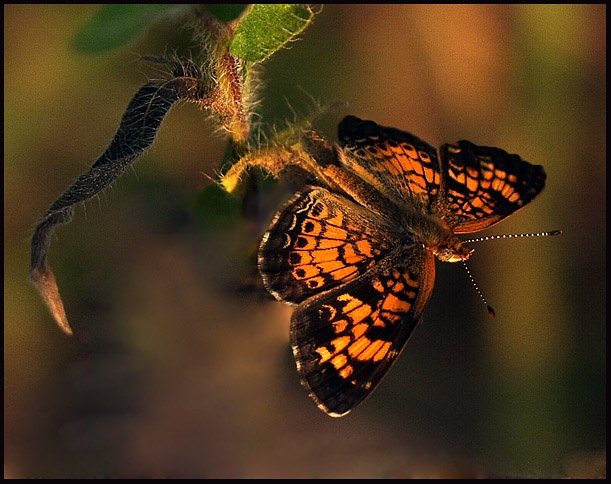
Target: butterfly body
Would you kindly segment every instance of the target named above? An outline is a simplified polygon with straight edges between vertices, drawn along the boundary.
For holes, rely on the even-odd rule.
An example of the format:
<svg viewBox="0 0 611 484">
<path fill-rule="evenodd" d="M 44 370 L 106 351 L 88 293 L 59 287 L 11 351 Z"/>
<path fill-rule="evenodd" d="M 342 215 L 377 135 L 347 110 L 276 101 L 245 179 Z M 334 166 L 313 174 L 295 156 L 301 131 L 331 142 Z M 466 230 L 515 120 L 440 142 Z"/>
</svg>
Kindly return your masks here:
<svg viewBox="0 0 611 484">
<path fill-rule="evenodd" d="M 532 165 L 497 148 L 482 147 L 463 141 L 436 149 L 409 133 L 348 116 L 339 125 L 339 146 L 333 147 L 310 140 L 311 150 L 318 165 L 314 182 L 304 187 L 278 212 L 261 242 L 259 253 L 259 269 L 266 287 L 277 299 L 297 306 L 291 318 L 291 343 L 301 381 L 319 407 L 332 416 L 343 416 L 369 395 L 394 362 L 415 328 L 431 296 L 435 275 L 435 257 L 442 261 L 456 262 L 468 259 L 473 251 L 464 246 L 456 234 L 478 231 L 493 225 L 525 205 L 543 189 L 545 177 L 542 167 Z"/>
</svg>

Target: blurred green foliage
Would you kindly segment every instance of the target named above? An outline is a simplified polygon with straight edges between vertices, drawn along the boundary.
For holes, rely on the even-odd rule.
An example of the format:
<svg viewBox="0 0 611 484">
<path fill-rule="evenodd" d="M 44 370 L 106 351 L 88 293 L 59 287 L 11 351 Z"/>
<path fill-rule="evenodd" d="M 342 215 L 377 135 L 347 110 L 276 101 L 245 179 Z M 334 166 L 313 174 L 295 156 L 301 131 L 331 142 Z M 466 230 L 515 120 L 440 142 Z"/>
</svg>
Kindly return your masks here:
<svg viewBox="0 0 611 484">
<path fill-rule="evenodd" d="M 212 14 L 219 20 L 225 22 L 229 21 L 234 20 L 239 17 L 249 4 L 205 4 L 206 9 Z"/>
<path fill-rule="evenodd" d="M 254 4 L 242 20 L 231 43 L 231 53 L 251 62 L 259 62 L 267 59 L 304 30 L 313 19 L 314 14 L 309 6 L 298 4 Z M 110 4 L 101 6 L 99 10 L 75 36 L 74 43 L 75 48 L 83 52 L 93 54 L 121 47 L 132 40 L 149 26 L 165 15 L 174 15 L 179 11 L 184 11 L 194 6 L 176 4 Z M 206 9 L 219 20 L 225 22 L 237 19 L 249 4 L 207 4 Z"/>
<path fill-rule="evenodd" d="M 193 214 L 198 219 L 203 229 L 213 229 L 231 223 L 239 223 L 241 212 L 240 202 L 235 198 L 230 195 L 216 183 L 212 183 L 202 191 L 197 197 L 192 206 Z"/>
<path fill-rule="evenodd" d="M 163 15 L 184 7 L 177 4 L 108 4 L 100 7 L 99 11 L 83 26 L 74 39 L 75 48 L 86 53 L 98 53 L 121 47 L 133 39 L 152 23 L 156 21 Z"/>
</svg>

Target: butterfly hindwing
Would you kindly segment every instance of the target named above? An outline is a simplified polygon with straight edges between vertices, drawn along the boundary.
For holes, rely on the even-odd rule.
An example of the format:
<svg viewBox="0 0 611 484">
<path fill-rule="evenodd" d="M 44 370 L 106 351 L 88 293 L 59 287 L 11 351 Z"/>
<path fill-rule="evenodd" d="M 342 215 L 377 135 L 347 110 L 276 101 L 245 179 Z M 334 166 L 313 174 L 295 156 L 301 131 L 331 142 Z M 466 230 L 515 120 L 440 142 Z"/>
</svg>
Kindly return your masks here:
<svg viewBox="0 0 611 484">
<path fill-rule="evenodd" d="M 321 408 L 332 416 L 344 415 L 369 395 L 387 372 L 412 333 L 432 292 L 434 277 L 434 261 L 432 255 L 415 245 L 399 248 L 371 269 L 350 282 L 304 301 L 293 312 L 291 328 L 291 341 L 302 383 Z"/>
</svg>

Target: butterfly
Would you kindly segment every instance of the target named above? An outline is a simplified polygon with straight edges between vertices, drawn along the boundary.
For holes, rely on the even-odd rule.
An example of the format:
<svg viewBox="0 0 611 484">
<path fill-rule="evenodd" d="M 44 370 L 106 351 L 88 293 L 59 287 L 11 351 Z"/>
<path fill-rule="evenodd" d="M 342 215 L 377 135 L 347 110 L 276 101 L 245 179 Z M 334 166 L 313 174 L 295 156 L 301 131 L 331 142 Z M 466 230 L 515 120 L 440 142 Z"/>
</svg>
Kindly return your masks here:
<svg viewBox="0 0 611 484">
<path fill-rule="evenodd" d="M 456 235 L 481 231 L 501 221 L 532 201 L 544 188 L 546 176 L 544 170 L 498 148 L 478 146 L 468 141 L 446 144 L 437 149 L 412 134 L 347 115 L 338 126 L 339 144 L 311 150 L 319 169 L 319 176 L 297 192 L 275 216 L 261 242 L 258 255 L 258 265 L 265 287 L 276 299 L 296 306 L 291 318 L 290 339 L 301 382 L 319 407 L 332 417 L 343 416 L 370 395 L 389 370 L 414 330 L 432 294 L 435 276 L 435 258 L 449 263 L 469 259 L 472 250 L 465 247 Z"/>
</svg>

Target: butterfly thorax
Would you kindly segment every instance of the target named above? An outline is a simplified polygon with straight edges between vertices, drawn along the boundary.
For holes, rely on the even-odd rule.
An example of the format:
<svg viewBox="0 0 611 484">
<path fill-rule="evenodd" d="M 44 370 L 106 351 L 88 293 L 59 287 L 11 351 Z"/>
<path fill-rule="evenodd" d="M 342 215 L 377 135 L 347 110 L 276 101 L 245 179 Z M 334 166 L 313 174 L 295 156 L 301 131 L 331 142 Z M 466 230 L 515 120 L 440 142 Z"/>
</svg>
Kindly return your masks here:
<svg viewBox="0 0 611 484">
<path fill-rule="evenodd" d="M 389 223 L 391 233 L 398 227 L 401 241 L 408 245 L 417 244 L 430 251 L 442 262 L 458 262 L 468 259 L 473 251 L 462 246 L 462 242 L 458 239 L 449 225 L 439 216 L 429 212 L 422 200 L 418 198 L 402 198 L 388 196 L 355 173 L 342 167 L 332 165 L 322 169 L 330 184 L 335 184 L 343 194 L 347 195 L 359 205 L 365 207 L 378 216 L 381 220 L 386 219 Z"/>
<path fill-rule="evenodd" d="M 410 234 L 411 241 L 432 252 L 440 261 L 447 262 L 458 262 L 469 259 L 474 249 L 469 249 L 463 246 L 461 240 L 457 237 L 449 226 L 440 218 L 423 213 L 418 210 L 413 211 L 408 209 L 404 213 L 402 224 L 406 233 Z"/>
</svg>

